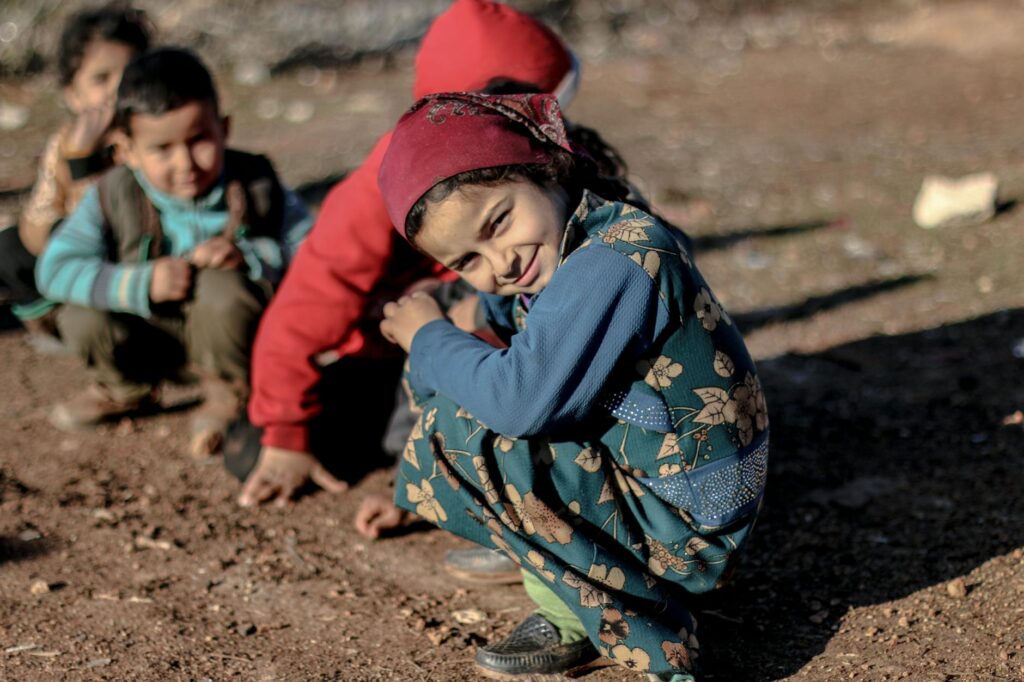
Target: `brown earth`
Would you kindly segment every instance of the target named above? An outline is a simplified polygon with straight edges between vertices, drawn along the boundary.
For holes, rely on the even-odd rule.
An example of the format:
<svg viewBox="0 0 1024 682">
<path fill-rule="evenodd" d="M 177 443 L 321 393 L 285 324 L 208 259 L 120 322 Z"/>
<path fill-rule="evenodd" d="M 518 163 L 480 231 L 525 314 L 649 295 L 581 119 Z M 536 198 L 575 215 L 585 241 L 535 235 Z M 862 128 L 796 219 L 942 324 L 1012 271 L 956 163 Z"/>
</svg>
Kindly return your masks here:
<svg viewBox="0 0 1024 682">
<path fill-rule="evenodd" d="M 680 57 L 617 53 L 590 60 L 572 116 L 601 130 L 622 151 L 657 204 L 694 234 L 700 266 L 750 340 L 768 392 L 773 426 L 773 459 L 766 510 L 732 585 L 696 603 L 708 680 L 1024 680 L 1024 430 L 1003 420 L 1024 405 L 1021 364 L 1012 350 L 1024 337 L 1021 249 L 1024 215 L 1012 202 L 1024 187 L 1024 42 L 1024 7 L 1018 2 L 967 3 L 896 3 L 886 10 L 850 12 L 779 46 L 723 40 L 718 51 Z M 530 608 L 520 589 L 456 585 L 439 568 L 443 552 L 461 543 L 438 530 L 367 543 L 350 526 L 360 497 L 387 489 L 388 473 L 378 470 L 345 495 L 310 494 L 288 509 L 241 510 L 232 503 L 238 487 L 216 460 L 197 464 L 184 455 L 186 410 L 79 434 L 58 433 L 45 422 L 49 405 L 85 385 L 87 377 L 72 359 L 40 357 L 13 328 L 0 336 L 0 680 L 473 680 L 473 646 L 503 636 Z M 344 73 L 307 71 L 251 89 L 227 83 L 237 145 L 271 153 L 288 181 L 314 191 L 353 165 L 408 102 L 410 64 L 402 58 L 394 70 L 367 63 Z M 925 173 L 956 175 L 988 169 L 1002 178 L 1007 209 L 984 225 L 924 231 L 911 223 L 910 206 Z M 0 84 L 0 95 L 32 106 L 31 124 L 0 139 L 0 211 L 14 214 L 46 131 L 61 117 L 45 81 Z M 290 111 L 301 123 L 258 117 L 300 99 L 314 109 Z M 594 682 L 639 679 L 623 670 L 603 669 L 585 676 Z M 469 608 L 484 613 L 482 622 L 460 625 L 452 614 Z M 185 404 L 190 390 L 176 389 L 170 401 Z"/>
</svg>

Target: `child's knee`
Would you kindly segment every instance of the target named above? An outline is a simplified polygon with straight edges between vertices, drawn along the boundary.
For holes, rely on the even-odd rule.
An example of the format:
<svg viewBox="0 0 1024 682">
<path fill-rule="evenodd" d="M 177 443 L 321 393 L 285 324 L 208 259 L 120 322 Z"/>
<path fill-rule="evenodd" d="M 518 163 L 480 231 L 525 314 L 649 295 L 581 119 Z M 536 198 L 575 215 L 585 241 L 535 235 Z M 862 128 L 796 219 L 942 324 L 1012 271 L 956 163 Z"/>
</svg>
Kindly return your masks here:
<svg viewBox="0 0 1024 682">
<path fill-rule="evenodd" d="M 70 304 L 65 304 L 57 314 L 57 325 L 63 340 L 74 350 L 79 353 L 86 353 L 102 345 L 109 345 L 109 341 L 113 335 L 111 314 L 106 311 Z"/>
<path fill-rule="evenodd" d="M 197 318 L 197 322 L 206 325 L 229 324 L 233 321 L 240 321 L 243 325 L 258 317 L 265 306 L 265 299 L 242 271 L 234 270 L 200 269 L 196 275 L 192 309 L 190 315 Z"/>
</svg>

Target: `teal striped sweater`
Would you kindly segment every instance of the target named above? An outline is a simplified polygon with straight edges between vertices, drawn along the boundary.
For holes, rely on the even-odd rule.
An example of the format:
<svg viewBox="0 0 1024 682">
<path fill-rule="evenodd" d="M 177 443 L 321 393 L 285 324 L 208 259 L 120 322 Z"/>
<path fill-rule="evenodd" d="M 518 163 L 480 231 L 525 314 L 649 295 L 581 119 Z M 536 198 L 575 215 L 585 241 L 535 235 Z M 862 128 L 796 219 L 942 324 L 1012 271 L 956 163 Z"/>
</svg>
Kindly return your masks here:
<svg viewBox="0 0 1024 682">
<path fill-rule="evenodd" d="M 49 299 L 99 309 L 150 316 L 149 290 L 152 274 L 152 263 L 146 261 L 123 263 L 109 261 L 103 231 L 104 221 L 95 185 L 85 195 L 76 209 L 52 235 L 44 252 L 37 262 L 35 274 L 38 290 Z M 137 171 L 136 178 L 159 213 L 163 232 L 163 254 L 187 258 L 195 247 L 207 240 L 221 234 L 229 216 L 223 183 L 218 184 L 204 196 L 194 200 L 182 200 L 158 191 Z M 238 238 L 236 244 L 245 257 L 249 275 L 255 279 L 262 278 L 277 283 L 302 240 L 311 228 L 313 221 L 302 201 L 294 192 L 286 189 L 283 221 L 278 238 Z"/>
</svg>

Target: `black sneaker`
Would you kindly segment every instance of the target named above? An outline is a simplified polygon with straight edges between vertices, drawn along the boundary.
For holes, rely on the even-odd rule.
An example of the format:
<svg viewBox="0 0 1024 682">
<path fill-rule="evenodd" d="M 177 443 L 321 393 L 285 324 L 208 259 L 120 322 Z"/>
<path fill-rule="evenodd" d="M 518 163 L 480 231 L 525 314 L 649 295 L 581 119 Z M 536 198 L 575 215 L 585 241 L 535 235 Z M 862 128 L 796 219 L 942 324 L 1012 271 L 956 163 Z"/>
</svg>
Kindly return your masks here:
<svg viewBox="0 0 1024 682">
<path fill-rule="evenodd" d="M 487 676 L 502 679 L 523 675 L 561 673 L 566 673 L 586 666 L 600 656 L 588 638 L 569 644 L 562 644 L 558 630 L 548 621 L 538 614 L 532 614 L 520 623 L 504 640 L 477 650 L 475 660 L 477 667 Z"/>
<path fill-rule="evenodd" d="M 469 582 L 483 584 L 512 584 L 522 582 L 522 574 L 519 566 L 503 553 L 496 550 L 480 547 L 471 549 L 453 550 L 446 553 L 443 565 L 445 570 L 454 577 Z"/>
</svg>

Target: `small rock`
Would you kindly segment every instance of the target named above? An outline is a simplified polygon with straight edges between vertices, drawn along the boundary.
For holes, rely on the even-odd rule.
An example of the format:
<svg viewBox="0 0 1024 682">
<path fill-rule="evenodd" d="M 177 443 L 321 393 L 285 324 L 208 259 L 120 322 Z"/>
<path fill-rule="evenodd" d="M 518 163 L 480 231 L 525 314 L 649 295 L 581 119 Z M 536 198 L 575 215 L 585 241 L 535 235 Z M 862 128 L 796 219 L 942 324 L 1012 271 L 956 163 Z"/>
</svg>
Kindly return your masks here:
<svg viewBox="0 0 1024 682">
<path fill-rule="evenodd" d="M 301 100 L 290 103 L 284 111 L 284 117 L 287 122 L 298 124 L 307 122 L 312 119 L 315 113 L 315 107 L 312 102 L 305 100 Z"/>
<path fill-rule="evenodd" d="M 87 663 L 82 667 L 85 669 L 90 669 L 104 666 L 109 665 L 113 660 L 109 658 L 98 658 L 100 659 L 95 659 Z"/>
<path fill-rule="evenodd" d="M 233 72 L 233 79 L 238 85 L 253 86 L 262 84 L 266 82 L 270 79 L 270 72 L 267 66 L 259 62 L 251 61 L 239 63 L 235 68 Z"/>
<path fill-rule="evenodd" d="M 986 221 L 994 216 L 997 204 L 998 180 L 993 173 L 978 173 L 957 179 L 938 176 L 927 176 L 923 182 L 913 207 L 913 217 L 916 224 L 923 228 L 929 229 L 937 227 L 974 224 Z"/>
<path fill-rule="evenodd" d="M 32 529 L 27 529 L 18 534 L 18 539 L 24 542 L 29 542 L 37 540 L 43 536 L 36 530 Z"/>
<path fill-rule="evenodd" d="M 810 621 L 815 624 L 821 624 L 827 619 L 828 615 L 828 610 L 823 610 L 815 613 L 808 617 Z"/>
<path fill-rule="evenodd" d="M 480 610 L 474 609 L 468 609 L 464 610 L 459 610 L 452 613 L 452 618 L 458 623 L 462 625 L 468 625 L 483 622 L 486 618 L 486 614 Z"/>
<path fill-rule="evenodd" d="M 967 593 L 967 587 L 963 578 L 957 578 L 947 583 L 946 590 L 950 597 L 960 599 L 966 597 Z"/>
<path fill-rule="evenodd" d="M 49 584 L 45 581 L 41 580 L 37 580 L 32 583 L 30 587 L 30 593 L 37 595 L 44 594 L 50 592 L 50 588 Z"/>
<path fill-rule="evenodd" d="M 903 628 L 910 628 L 910 623 L 909 619 L 905 616 L 901 616 L 898 621 L 898 625 Z"/>
<path fill-rule="evenodd" d="M 13 131 L 23 128 L 27 123 L 30 117 L 30 112 L 27 107 L 7 102 L 0 102 L 0 130 L 9 131 Z"/>
<path fill-rule="evenodd" d="M 879 628 L 874 626 L 870 626 L 865 629 L 864 633 L 865 637 L 872 638 L 880 632 Z"/>
</svg>

